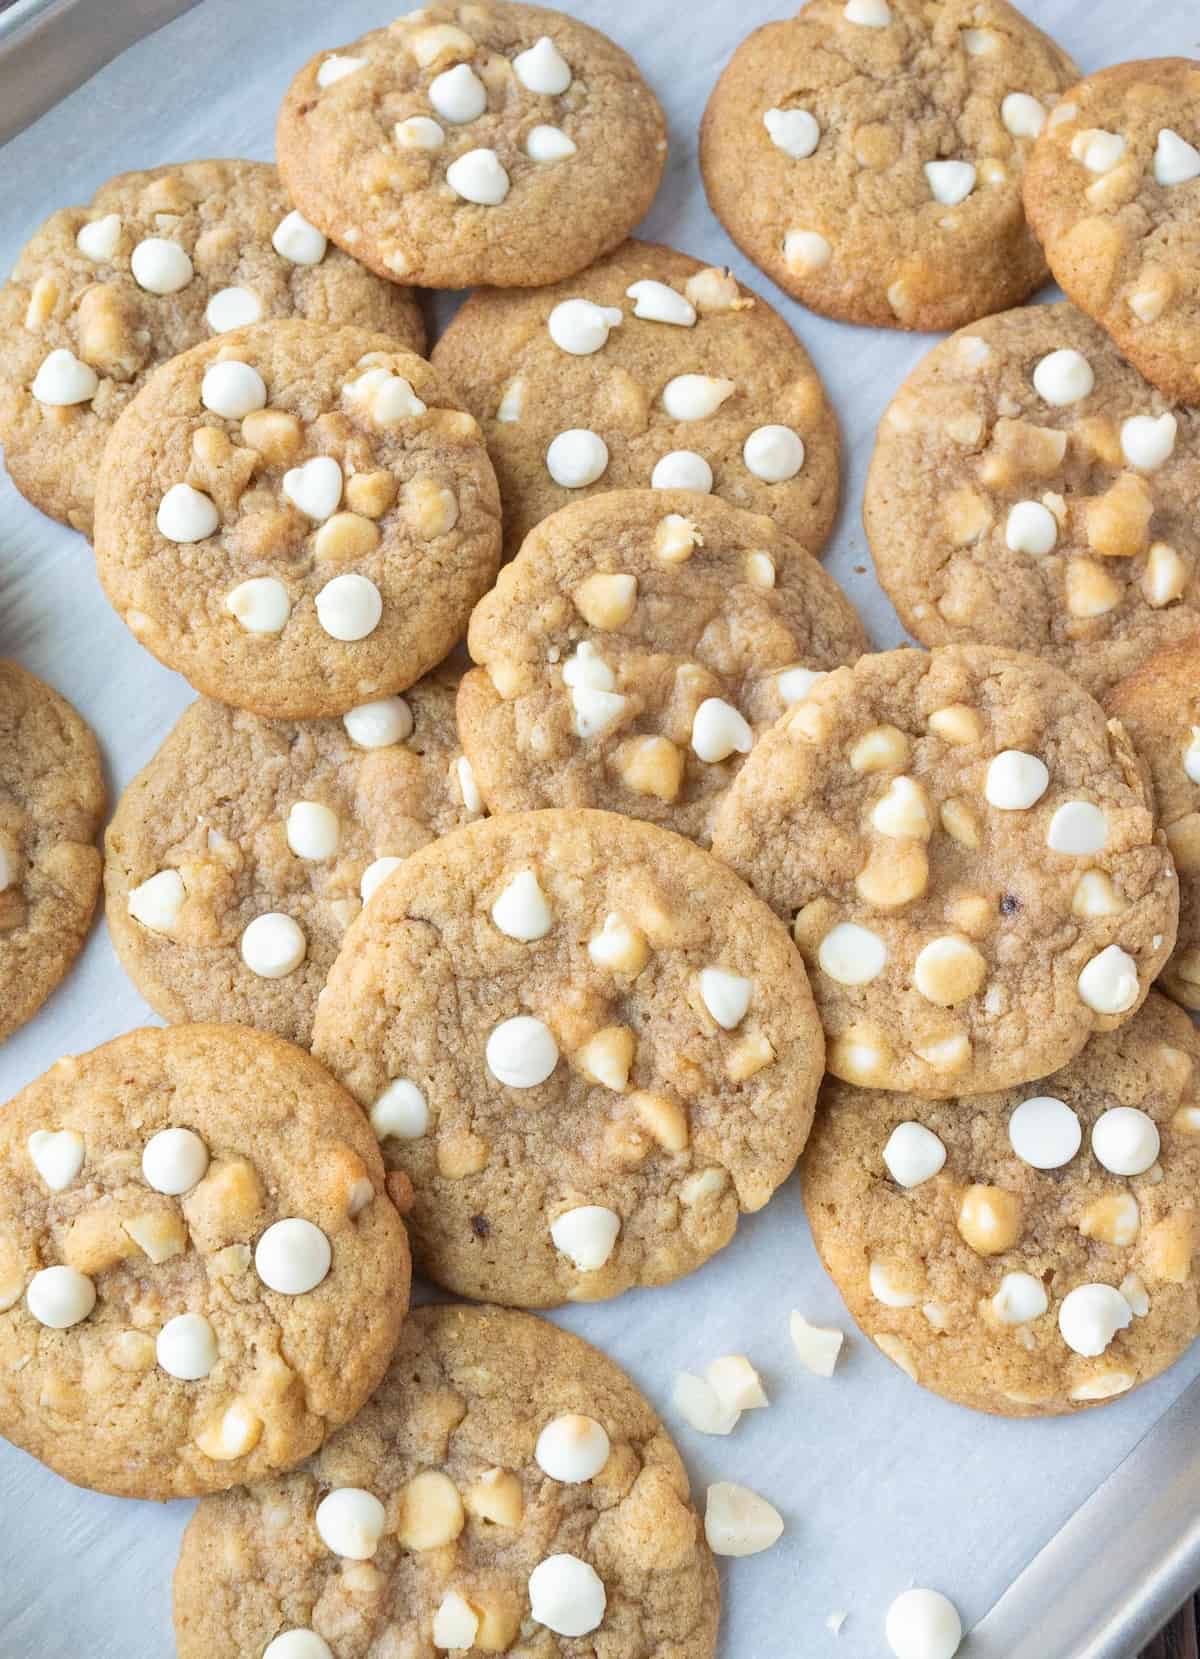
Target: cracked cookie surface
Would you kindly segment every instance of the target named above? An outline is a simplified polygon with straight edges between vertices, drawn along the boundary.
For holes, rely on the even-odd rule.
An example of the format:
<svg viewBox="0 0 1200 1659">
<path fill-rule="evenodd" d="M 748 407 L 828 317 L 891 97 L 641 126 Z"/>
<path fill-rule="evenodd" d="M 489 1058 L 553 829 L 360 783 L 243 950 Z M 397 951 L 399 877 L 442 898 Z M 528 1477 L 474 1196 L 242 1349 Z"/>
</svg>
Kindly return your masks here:
<svg viewBox="0 0 1200 1659">
<path fill-rule="evenodd" d="M 719 811 L 712 847 L 793 927 L 826 1029 L 829 1070 L 850 1083 L 934 1096 L 973 1095 L 1042 1075 L 1068 1061 L 1096 1031 L 1113 1029 L 1134 1013 L 1174 947 L 1178 884 L 1135 754 L 1121 727 L 1066 675 L 1031 655 L 975 646 L 947 646 L 930 653 L 902 650 L 866 657 L 825 677 L 759 741 Z"/>
<path fill-rule="evenodd" d="M 101 875 L 101 857 L 94 843 L 105 810 L 106 792 L 96 739 L 78 713 L 54 690 L 12 661 L 0 659 L 0 984 L 4 989 L 0 1018 L 0 1042 L 31 1017 L 65 976 L 82 948 L 93 916 Z"/>
<path fill-rule="evenodd" d="M 305 1632 L 312 1652 L 344 1659 L 431 1659 L 446 1647 L 532 1659 L 583 1648 L 568 1636 L 594 1635 L 585 1647 L 631 1659 L 713 1659 L 719 1611 L 718 1582 L 681 1460 L 652 1408 L 613 1362 L 577 1337 L 533 1317 L 495 1308 L 432 1306 L 413 1311 L 384 1382 L 353 1423 L 330 1439 L 309 1465 L 287 1477 L 204 1501 L 184 1536 L 173 1592 L 179 1659 L 235 1659 L 266 1652 L 288 1631 Z M 363 1529 L 339 1525 L 338 1507 Z"/>
<path fill-rule="evenodd" d="M 582 269 L 621 240 L 645 213 L 657 189 L 668 153 L 664 115 L 633 60 L 604 34 L 550 8 L 476 2 L 425 6 L 330 53 L 321 53 L 299 71 L 284 100 L 275 131 L 280 169 L 298 205 L 333 240 L 383 276 L 432 287 L 543 285 Z"/>
<path fill-rule="evenodd" d="M 866 632 L 846 597 L 818 563 L 763 515 L 742 512 L 717 499 L 682 491 L 611 492 L 560 510 L 537 526 L 472 615 L 468 644 L 478 667 L 467 675 L 458 696 L 459 729 L 481 793 L 495 811 L 518 811 L 550 806 L 601 807 L 648 819 L 704 842 L 710 836 L 712 817 L 753 742 L 818 675 L 868 650 Z"/>
<path fill-rule="evenodd" d="M 1200 621 L 1200 538 L 1195 527 L 1200 490 L 1200 416 L 1171 406 L 1121 356 L 1099 328 L 1075 306 L 1063 303 L 1029 307 L 982 320 L 935 347 L 902 386 L 882 419 L 864 497 L 864 518 L 879 578 L 909 630 L 927 646 L 971 640 L 1043 654 L 1100 696 L 1158 648 L 1193 632 Z"/>
<path fill-rule="evenodd" d="M 75 1483 L 119 1495 L 161 1499 L 224 1489 L 293 1466 L 358 1409 L 385 1371 L 407 1308 L 410 1266 L 404 1228 L 384 1191 L 384 1172 L 373 1136 L 353 1102 L 310 1056 L 270 1035 L 232 1026 L 194 1026 L 132 1032 L 86 1054 L 61 1060 L 7 1104 L 0 1134 L 0 1419 L 5 1436 Z"/>
<path fill-rule="evenodd" d="M 725 866 L 677 835 L 617 814 L 577 810 L 514 814 L 466 827 L 413 855 L 391 876 L 350 930 L 317 1007 L 313 1049 L 370 1113 L 388 1166 L 406 1172 L 416 1192 L 409 1223 L 418 1260 L 430 1278 L 461 1294 L 531 1307 L 611 1296 L 635 1284 L 666 1283 L 694 1269 L 731 1239 L 740 1213 L 759 1209 L 789 1173 L 807 1135 L 824 1048 L 804 969 L 785 931 Z"/>
<path fill-rule="evenodd" d="M 376 333 L 300 322 L 263 323 L 193 349 L 158 370 L 114 427 L 96 506 L 96 564 L 107 595 L 140 642 L 206 694 L 269 717 L 306 718 L 342 713 L 364 702 L 403 691 L 446 656 L 460 638 L 472 606 L 496 576 L 500 537 L 497 483 L 476 421 L 453 401 L 428 363 Z"/>
<path fill-rule="evenodd" d="M 244 160 L 203 160 L 119 175 L 105 184 L 87 206 L 60 209 L 40 228 L 21 253 L 10 281 L 0 289 L 0 435 L 7 470 L 17 488 L 38 508 L 90 536 L 95 489 L 106 438 L 119 415 L 159 363 L 219 333 L 263 318 L 288 317 L 352 324 L 389 334 L 393 343 L 420 352 L 426 338 L 421 314 L 411 294 L 377 278 L 333 247 L 291 208 L 274 166 Z"/>
<path fill-rule="evenodd" d="M 1186 1350 L 1200 1327 L 1195 1271 L 1200 1167 L 1200 1111 L 1196 1089 L 1200 1044 L 1187 1016 L 1155 992 L 1120 1030 L 1100 1033 L 1064 1069 L 1018 1090 L 939 1102 L 828 1083 L 801 1169 L 804 1200 L 818 1251 L 858 1323 L 888 1356 L 924 1386 L 970 1407 L 1006 1415 L 1031 1416 L 1076 1411 L 1121 1394 L 1159 1374 Z"/>
<path fill-rule="evenodd" d="M 700 165 L 710 205 L 735 241 L 780 287 L 813 309 L 838 319 L 884 327 L 939 331 L 1022 301 L 1047 277 L 1045 258 L 1025 219 L 1020 178 L 1035 135 L 1078 70 L 1055 43 L 1002 0 L 813 0 L 792 19 L 767 24 L 748 37 L 733 55 L 710 98 L 701 127 Z"/>
</svg>

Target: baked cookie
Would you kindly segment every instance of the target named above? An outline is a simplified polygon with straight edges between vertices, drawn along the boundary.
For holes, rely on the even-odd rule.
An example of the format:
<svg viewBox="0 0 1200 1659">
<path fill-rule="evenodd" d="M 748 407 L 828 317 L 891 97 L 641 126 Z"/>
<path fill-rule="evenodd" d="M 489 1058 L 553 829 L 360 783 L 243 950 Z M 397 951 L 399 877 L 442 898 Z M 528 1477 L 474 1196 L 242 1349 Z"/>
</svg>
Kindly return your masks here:
<svg viewBox="0 0 1200 1659">
<path fill-rule="evenodd" d="M 1200 404 L 1200 273 L 1196 270 L 1200 236 L 1200 64 L 1184 57 L 1117 64 L 1081 81 L 1067 92 L 1030 155 L 1024 186 L 1026 210 L 1056 278 L 1071 299 L 1106 329 L 1124 355 L 1170 399 Z"/>
<path fill-rule="evenodd" d="M 840 440 L 835 416 L 811 360 L 781 317 L 727 273 L 659 245 L 631 240 L 579 277 L 537 293 L 482 292 L 469 297 L 438 342 L 432 359 L 483 425 L 503 496 L 506 556 L 514 554 L 534 524 L 584 493 L 651 487 L 713 493 L 739 507 L 766 514 L 812 553 L 820 553 L 834 522 L 838 503 Z"/>
<path fill-rule="evenodd" d="M 133 1031 L 87 1054 L 61 1060 L 7 1104 L 0 1127 L 0 1433 L 72 1481 L 110 1494 L 157 1499 L 215 1491 L 277 1473 L 313 1453 L 332 1429 L 349 1419 L 378 1384 L 394 1349 L 408 1302 L 409 1262 L 404 1227 L 384 1191 L 384 1171 L 373 1136 L 354 1103 L 310 1056 L 272 1036 L 235 1026 L 200 1025 Z"/>
<path fill-rule="evenodd" d="M 105 811 L 106 793 L 97 743 L 90 729 L 66 700 L 16 663 L 0 658 L 0 1033 L 0 1043 L 39 1009 L 69 970 L 83 946 L 92 919 L 101 878 L 101 857 L 94 843 Z"/>
<path fill-rule="evenodd" d="M 1162 988 L 1187 1008 L 1200 1010 L 1200 632 L 1157 653 L 1109 694 L 1107 711 L 1122 723 L 1150 775 L 1157 813 L 1174 860 L 1180 884 L 1180 917 L 1176 949 L 1159 977 Z"/>
<path fill-rule="evenodd" d="M 828 1069 L 850 1083 L 932 1096 L 974 1095 L 1042 1076 L 1073 1058 L 1093 1033 L 1121 1026 L 1141 1003 L 1174 946 L 1179 898 L 1175 873 L 1132 748 L 1120 726 L 1065 674 L 1032 656 L 977 646 L 950 646 L 928 653 L 906 649 L 870 656 L 828 675 L 757 744 L 718 813 L 713 846 L 794 929 L 829 1040 Z"/>
<path fill-rule="evenodd" d="M 1195 520 L 1200 488 L 1200 415 L 1174 409 L 1124 361 L 1096 325 L 1069 303 L 1029 307 L 982 320 L 935 347 L 902 386 L 881 421 L 864 497 L 864 518 L 878 576 L 910 632 L 930 647 L 961 639 L 1035 652 L 1060 665 L 1098 697 L 1164 643 L 1189 635 L 1200 625 L 1200 535 Z"/>
<path fill-rule="evenodd" d="M 498 567 L 500 524 L 495 477 L 475 420 L 456 405 L 426 361 L 365 330 L 293 321 L 260 324 L 194 348 L 158 370 L 114 426 L 97 495 L 95 536 L 98 571 L 109 598 L 141 643 L 205 694 L 271 718 L 315 718 L 404 690 L 449 653 Z"/>
<path fill-rule="evenodd" d="M 1178 1358 L 1200 1332 L 1200 1305 L 1194 1272 L 1200 1184 L 1200 1107 L 1195 1102 L 1200 1042 L 1187 1016 L 1154 992 L 1121 1030 L 1101 1032 L 1065 1067 L 1035 1084 L 965 1100 L 938 1101 L 829 1083 L 800 1169 L 805 1204 L 820 1257 L 865 1333 L 915 1381 L 961 1404 L 1005 1415 L 1036 1416 L 1079 1410 L 1152 1379 Z"/>
<path fill-rule="evenodd" d="M 579 810 L 530 813 L 490 819 L 453 833 L 415 854 L 386 882 L 350 930 L 317 1006 L 313 1049 L 368 1110 L 389 1167 L 407 1173 L 416 1192 L 409 1220 L 417 1256 L 427 1276 L 460 1294 L 528 1306 L 604 1298 L 635 1285 L 667 1283 L 694 1269 L 732 1238 L 739 1213 L 758 1210 L 790 1172 L 807 1136 L 824 1048 L 804 969 L 784 930 L 729 870 L 689 841 L 617 814 Z"/>
<path fill-rule="evenodd" d="M 610 492 L 565 508 L 540 523 L 472 615 L 468 644 L 478 667 L 464 678 L 458 704 L 459 731 L 482 795 L 494 811 L 519 811 L 549 806 L 602 807 L 655 821 L 704 843 L 711 837 L 711 818 L 753 742 L 823 671 L 855 659 L 870 646 L 858 616 L 830 576 L 767 518 L 688 491 Z"/>
<path fill-rule="evenodd" d="M 429 4 L 330 53 L 318 54 L 296 74 L 280 110 L 275 138 L 281 172 L 298 205 L 329 237 L 383 276 L 425 286 L 454 288 L 484 284 L 521 287 L 549 284 L 582 269 L 623 239 L 651 205 L 667 159 L 664 115 L 631 57 L 600 32 L 558 11 L 531 5 L 476 0 L 469 5 Z"/>
<path fill-rule="evenodd" d="M 113 424 L 156 366 L 213 335 L 268 317 L 296 317 L 352 324 L 388 334 L 407 350 L 423 351 L 425 335 L 421 314 L 411 294 L 379 280 L 335 248 L 290 206 L 274 166 L 244 160 L 203 160 L 119 175 L 101 188 L 89 206 L 61 209 L 46 222 L 22 251 L 10 282 L 0 289 L 0 434 L 7 470 L 17 488 L 41 510 L 91 535 L 94 494 L 105 442 Z"/>
<path fill-rule="evenodd" d="M 338 721 L 274 722 L 202 698 L 190 705 L 155 757 L 125 791 L 106 834 L 105 884 L 108 924 L 121 961 L 147 1000 L 167 1021 L 228 1020 L 268 1030 L 308 1046 L 315 1002 L 349 925 L 380 881 L 405 857 L 437 836 L 478 816 L 478 795 L 458 744 L 454 714 L 456 677 L 439 671 L 399 696 L 364 705 Z"/>
<path fill-rule="evenodd" d="M 1024 217 L 1020 178 L 1034 138 L 1078 70 L 1055 43 L 1005 0 L 812 0 L 793 18 L 759 27 L 736 51 L 710 97 L 701 128 L 700 163 L 709 204 L 734 240 L 780 287 L 813 309 L 841 320 L 894 328 L 943 330 L 1022 301 L 1047 278 L 1045 258 Z"/>
<path fill-rule="evenodd" d="M 184 1536 L 173 1587 L 178 1659 L 356 1659 L 367 1654 L 422 1659 L 439 1651 L 533 1655 L 584 1654 L 713 1659 L 719 1613 L 719 1585 L 680 1458 L 652 1408 L 616 1364 L 574 1335 L 527 1315 L 493 1308 L 430 1306 L 413 1312 L 382 1388 L 301 1472 L 201 1503 Z"/>
</svg>

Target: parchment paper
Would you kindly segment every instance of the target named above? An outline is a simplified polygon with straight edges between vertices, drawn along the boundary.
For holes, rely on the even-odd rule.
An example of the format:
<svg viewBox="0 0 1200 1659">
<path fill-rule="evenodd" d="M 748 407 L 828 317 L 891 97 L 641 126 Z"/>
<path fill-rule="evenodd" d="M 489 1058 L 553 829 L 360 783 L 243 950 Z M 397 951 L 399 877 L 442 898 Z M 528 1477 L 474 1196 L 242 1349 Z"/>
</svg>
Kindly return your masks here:
<svg viewBox="0 0 1200 1659">
<path fill-rule="evenodd" d="M 886 1653 L 881 1624 L 890 1598 L 916 1580 L 951 1593 L 969 1624 L 982 1616 L 1013 1577 L 1200 1371 L 1200 1349 L 1136 1395 L 1074 1420 L 1022 1424 L 973 1414 L 920 1391 L 857 1334 L 814 1253 L 793 1182 L 706 1269 L 677 1285 L 553 1316 L 621 1361 L 663 1413 L 687 1459 L 699 1503 L 709 1480 L 736 1479 L 764 1492 L 787 1517 L 785 1538 L 768 1554 L 724 1564 L 721 1659 L 863 1659 Z M 0 273 L 9 271 L 25 238 L 54 207 L 84 200 L 115 171 L 216 154 L 271 158 L 274 112 L 293 71 L 316 50 L 341 44 L 392 16 L 386 0 L 208 0 L 125 53 L 0 152 Z M 734 249 L 706 208 L 695 159 L 698 118 L 719 70 L 751 27 L 790 11 L 787 1 L 564 0 L 564 8 L 605 29 L 635 55 L 669 113 L 672 161 L 644 233 L 733 270 L 783 311 L 815 359 L 838 409 L 845 441 L 844 508 L 827 563 L 864 615 L 878 647 L 897 645 L 904 635 L 872 577 L 858 509 L 876 421 L 896 386 L 933 340 L 829 324 L 786 299 Z M 4 1659 L 163 1659 L 172 1654 L 170 1575 L 191 1504 L 147 1505 L 77 1491 L 16 1450 L 0 1444 L 0 1656 Z M 147 761 L 191 697 L 190 687 L 141 650 L 101 596 L 87 543 L 29 508 L 0 476 L 0 649 L 50 681 L 89 718 L 105 750 L 113 798 Z M 40 1014 L 0 1050 L 0 1101 L 58 1059 L 153 1018 L 119 967 L 101 922 L 73 974 Z M 1195 52 L 1200 42 L 1197 0 L 1025 0 L 1025 10 L 1057 37 L 1086 71 L 1133 56 Z M 730 1439 L 704 1439 L 679 1422 L 669 1403 L 673 1375 L 731 1349 L 748 1351 L 766 1378 L 772 1408 L 746 1415 Z M 824 1382 L 802 1372 L 789 1347 L 790 1308 L 851 1333 L 836 1378 Z M 850 1614 L 839 1638 L 824 1625 L 832 1610 Z M 454 302 L 442 296 L 436 306 L 443 322 Z"/>
</svg>

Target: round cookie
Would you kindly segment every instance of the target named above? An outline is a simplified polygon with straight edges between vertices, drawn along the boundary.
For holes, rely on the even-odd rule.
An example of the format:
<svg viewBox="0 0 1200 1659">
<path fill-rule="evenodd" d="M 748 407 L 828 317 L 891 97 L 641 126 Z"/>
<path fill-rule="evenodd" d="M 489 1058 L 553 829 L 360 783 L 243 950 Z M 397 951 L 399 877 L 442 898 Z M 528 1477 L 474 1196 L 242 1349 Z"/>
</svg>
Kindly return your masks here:
<svg viewBox="0 0 1200 1659">
<path fill-rule="evenodd" d="M 1157 813 L 1173 857 L 1180 884 L 1180 916 L 1176 948 L 1158 979 L 1163 989 L 1189 1009 L 1200 1010 L 1200 632 L 1157 653 L 1112 691 L 1106 705 L 1108 712 L 1122 723 L 1150 775 Z"/>
<path fill-rule="evenodd" d="M 468 6 L 426 5 L 332 53 L 319 53 L 295 76 L 279 113 L 276 138 L 280 171 L 299 206 L 329 237 L 383 276 L 425 286 L 455 288 L 484 284 L 523 288 L 551 283 L 587 266 L 623 239 L 651 205 L 667 159 L 664 114 L 630 56 L 602 33 L 560 12 L 537 6 L 478 1 Z"/>
<path fill-rule="evenodd" d="M 1200 415 L 1169 408 L 1161 395 L 1124 362 L 1100 329 L 1070 303 L 1029 307 L 984 319 L 935 347 L 901 387 L 880 424 L 864 498 L 864 519 L 879 578 L 909 631 L 930 647 L 962 639 L 1035 652 L 1060 665 L 1099 697 L 1161 645 L 1188 635 L 1200 624 L 1200 546 L 1195 507 L 1200 494 Z"/>
<path fill-rule="evenodd" d="M 31 1018 L 67 973 L 83 946 L 92 919 L 101 878 L 101 857 L 94 843 L 105 811 L 106 793 L 97 744 L 92 732 L 68 702 L 17 663 L 0 658 L 0 987 L 0 1043 Z"/>
<path fill-rule="evenodd" d="M 411 1315 L 385 1382 L 352 1424 L 335 1435 L 302 1471 L 201 1503 L 184 1536 L 174 1583 L 175 1629 L 179 1659 L 246 1659 L 250 1655 L 425 1656 L 446 1648 L 483 1653 L 671 1655 L 671 1659 L 713 1659 L 719 1614 L 718 1580 L 679 1455 L 650 1405 L 615 1363 L 576 1336 L 530 1316 L 494 1308 L 427 1306 Z"/>
<path fill-rule="evenodd" d="M 384 1171 L 372 1134 L 353 1101 L 310 1056 L 272 1036 L 235 1026 L 198 1025 L 133 1031 L 87 1054 L 61 1060 L 7 1104 L 0 1133 L 0 1433 L 71 1481 L 116 1495 L 164 1499 L 260 1480 L 302 1460 L 361 1406 L 385 1372 L 408 1305 L 409 1261 L 404 1227 L 384 1190 Z"/>
<path fill-rule="evenodd" d="M 106 910 L 113 941 L 128 973 L 157 1012 L 170 1021 L 227 1020 L 268 1030 L 308 1046 L 315 1002 L 347 929 L 378 881 L 419 846 L 478 815 L 478 795 L 458 745 L 454 716 L 456 677 L 440 670 L 399 697 L 364 706 L 341 720 L 275 723 L 203 698 L 190 705 L 151 762 L 125 791 L 106 834 Z"/>
<path fill-rule="evenodd" d="M 1200 65 L 1188 58 L 1165 58 L 1121 64 L 1102 70 L 1069 89 L 1033 149 L 1024 180 L 1025 207 L 1055 277 L 1072 300 L 1107 330 L 1124 356 L 1171 399 L 1200 404 L 1200 290 L 1196 254 L 1200 233 Z"/>
<path fill-rule="evenodd" d="M 456 405 L 426 361 L 367 331 L 292 321 L 261 324 L 194 348 L 157 371 L 113 428 L 97 498 L 95 535 L 98 572 L 109 598 L 141 643 L 207 695 L 269 717 L 311 719 L 404 690 L 445 657 L 461 636 L 473 604 L 491 584 L 498 566 L 500 531 L 495 477 L 475 420 Z"/>
<path fill-rule="evenodd" d="M 950 646 L 928 653 L 905 649 L 866 657 L 827 676 L 758 743 L 719 811 L 712 845 L 793 928 L 826 1030 L 829 1070 L 848 1082 L 936 1097 L 979 1094 L 1042 1076 L 1073 1058 L 1093 1033 L 1122 1025 L 1140 1004 L 1174 946 L 1178 899 L 1176 876 L 1132 748 L 1120 726 L 1065 674 L 1032 656 L 975 646 Z"/>
<path fill-rule="evenodd" d="M 710 491 L 735 506 L 767 515 L 814 554 L 820 552 L 832 527 L 838 505 L 840 441 L 836 419 L 811 360 L 781 317 L 727 273 L 663 246 L 631 240 L 580 276 L 538 293 L 480 292 L 468 298 L 437 343 L 432 359 L 481 422 L 501 485 L 507 556 L 514 554 L 534 524 L 586 492 L 655 487 Z"/>
<path fill-rule="evenodd" d="M 91 535 L 94 495 L 105 442 L 118 416 L 157 365 L 220 332 L 263 318 L 288 317 L 353 324 L 388 334 L 408 350 L 423 351 L 425 335 L 420 311 L 411 294 L 379 280 L 338 249 L 327 249 L 325 238 L 290 207 L 274 166 L 244 160 L 202 160 L 119 175 L 101 188 L 88 206 L 60 209 L 39 229 L 20 255 L 11 279 L 0 291 L 0 434 L 7 470 L 17 488 L 41 510 Z"/>
<path fill-rule="evenodd" d="M 530 1307 L 609 1297 L 633 1285 L 662 1284 L 692 1271 L 731 1239 L 740 1213 L 758 1210 L 790 1172 L 807 1135 L 823 1059 L 823 1041 L 802 964 L 784 930 L 724 865 L 677 835 L 616 814 L 578 810 L 517 814 L 468 825 L 415 854 L 389 879 L 350 930 L 317 1006 L 313 1049 L 370 1113 L 387 1165 L 408 1175 L 416 1192 L 409 1218 L 416 1256 L 428 1277 L 460 1294 Z"/>
<path fill-rule="evenodd" d="M 863 1331 L 915 1381 L 961 1404 L 1014 1417 L 1078 1411 L 1148 1381 L 1178 1359 L 1200 1330 L 1194 1260 L 1198 1244 L 1196 1196 L 1200 1179 L 1200 1107 L 1195 1104 L 1200 1043 L 1187 1016 L 1154 992 L 1121 1030 L 1100 1033 L 1065 1067 L 1035 1084 L 965 1100 L 936 1101 L 829 1083 L 800 1169 L 804 1199 L 818 1252 Z"/>
<path fill-rule="evenodd" d="M 742 512 L 717 499 L 680 491 L 610 492 L 562 509 L 536 527 L 472 615 L 468 644 L 478 666 L 463 681 L 458 708 L 460 734 L 483 797 L 495 812 L 558 806 L 607 808 L 656 822 L 704 842 L 710 837 L 712 816 L 753 742 L 821 673 L 870 649 L 862 624 L 841 590 L 814 559 L 761 515 Z"/>
<path fill-rule="evenodd" d="M 812 0 L 793 18 L 761 26 L 738 47 L 710 97 L 701 128 L 700 163 L 709 203 L 733 239 L 780 287 L 816 311 L 846 321 L 906 329 L 943 330 L 1024 300 L 1047 276 L 1044 256 L 1024 217 L 1020 178 L 1035 135 L 1078 70 L 1055 43 L 1005 0 L 947 0 L 932 7 L 919 0 Z"/>
</svg>

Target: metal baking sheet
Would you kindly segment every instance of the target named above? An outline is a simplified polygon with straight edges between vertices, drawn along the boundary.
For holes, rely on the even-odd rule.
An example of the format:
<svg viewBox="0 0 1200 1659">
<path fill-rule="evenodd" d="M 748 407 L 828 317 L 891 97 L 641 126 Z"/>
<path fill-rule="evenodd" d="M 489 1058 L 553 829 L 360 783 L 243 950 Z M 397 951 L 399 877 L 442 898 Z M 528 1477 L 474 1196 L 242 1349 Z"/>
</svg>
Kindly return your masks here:
<svg viewBox="0 0 1200 1659">
<path fill-rule="evenodd" d="M 787 1533 L 770 1553 L 723 1565 L 722 1659 L 874 1659 L 885 1652 L 881 1623 L 890 1598 L 914 1581 L 950 1592 L 972 1628 L 963 1659 L 1127 1659 L 1200 1578 L 1200 1351 L 1144 1390 L 1084 1417 L 1040 1423 L 992 1419 L 951 1406 L 916 1388 L 856 1333 L 813 1252 L 794 1182 L 708 1267 L 679 1285 L 553 1316 L 606 1349 L 632 1373 L 675 1431 L 701 1501 L 708 1480 L 731 1478 L 761 1489 L 786 1515 Z M 25 237 L 54 206 L 84 199 L 115 171 L 205 155 L 271 156 L 273 113 L 293 70 L 310 55 L 390 18 L 385 0 L 204 0 L 119 55 L 58 104 L 60 63 L 21 47 L 22 29 L 0 29 L 0 120 L 22 99 L 48 111 L 0 149 L 0 271 L 9 270 Z M 846 501 L 827 561 L 885 648 L 904 636 L 873 578 L 858 515 L 876 421 L 892 392 L 932 341 L 829 324 L 786 300 L 737 253 L 706 209 L 695 162 L 698 116 L 721 66 L 749 28 L 791 9 L 779 0 L 692 0 L 684 15 L 675 0 L 566 0 L 565 8 L 605 29 L 635 54 L 669 112 L 671 165 L 643 232 L 734 270 L 781 309 L 815 358 L 843 421 Z M 15 1659 L 161 1659 L 171 1652 L 170 1575 L 190 1504 L 145 1505 L 74 1490 L 19 1452 L 0 1445 L 0 1656 Z M 192 693 L 137 646 L 100 595 L 86 542 L 32 511 L 0 477 L 0 648 L 52 682 L 91 720 L 104 746 L 114 796 L 153 752 Z M 101 923 L 74 973 L 38 1017 L 0 1049 L 0 1101 L 56 1060 L 153 1018 L 122 973 Z M 1088 68 L 1139 55 L 1195 52 L 1200 44 L 1197 0 L 1026 0 L 1025 9 Z M 673 1374 L 731 1349 L 748 1351 L 766 1377 L 772 1408 L 748 1415 L 730 1439 L 704 1439 L 680 1424 L 669 1405 Z M 155 0 L 19 0 L 11 12 L 73 14 L 94 55 L 163 20 Z M 843 1364 L 829 1383 L 802 1374 L 790 1350 L 786 1320 L 791 1307 L 850 1332 Z M 848 1614 L 839 1637 L 825 1625 L 831 1612 Z M 455 300 L 440 295 L 434 308 L 443 322 Z"/>
</svg>

